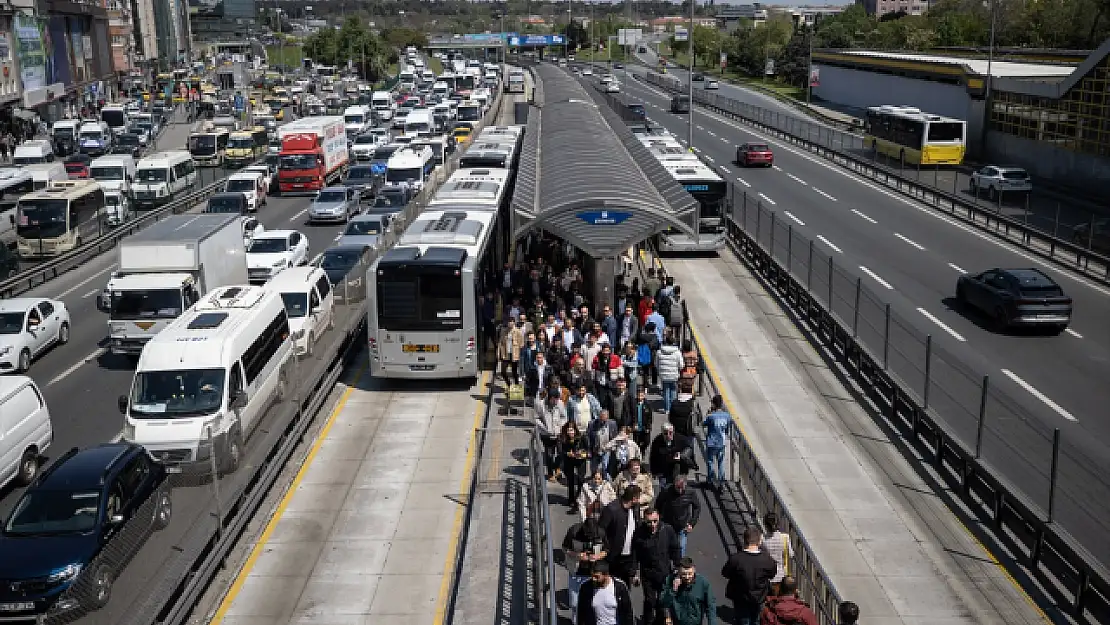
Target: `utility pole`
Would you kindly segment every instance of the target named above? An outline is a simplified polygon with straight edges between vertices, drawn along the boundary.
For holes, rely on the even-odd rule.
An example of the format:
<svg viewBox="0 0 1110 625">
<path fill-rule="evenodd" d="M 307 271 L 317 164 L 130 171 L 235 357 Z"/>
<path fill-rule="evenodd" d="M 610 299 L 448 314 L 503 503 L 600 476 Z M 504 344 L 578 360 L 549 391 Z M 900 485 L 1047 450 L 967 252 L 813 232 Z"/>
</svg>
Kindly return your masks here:
<svg viewBox="0 0 1110 625">
<path fill-rule="evenodd" d="M 571 34 L 573 21 L 573 0 L 568 0 L 568 6 L 567 13 L 568 17 L 564 48 L 564 57 L 569 63 Z"/>
<path fill-rule="evenodd" d="M 808 106 L 811 102 L 811 98 L 813 85 L 813 46 L 815 35 L 815 24 L 813 28 L 806 25 L 806 30 L 808 41 L 808 66 L 806 80 L 806 103 Z"/>
<path fill-rule="evenodd" d="M 993 77 L 992 71 L 993 55 L 995 45 L 996 27 L 996 8 L 997 4 L 996 0 L 987 0 L 990 4 L 990 27 L 986 83 L 985 81 L 984 112 L 981 127 L 981 144 L 983 154 L 986 154 L 987 145 L 989 134 L 989 127 L 993 105 L 991 99 L 992 99 Z"/>
<path fill-rule="evenodd" d="M 688 94 L 689 100 L 688 123 L 688 149 L 693 152 L 694 146 L 694 108 L 693 97 L 694 83 L 693 79 L 695 63 L 694 32 L 694 22 L 695 16 L 696 0 L 689 0 L 690 4 L 690 16 L 687 37 L 687 44 L 689 60 L 688 79 Z"/>
</svg>

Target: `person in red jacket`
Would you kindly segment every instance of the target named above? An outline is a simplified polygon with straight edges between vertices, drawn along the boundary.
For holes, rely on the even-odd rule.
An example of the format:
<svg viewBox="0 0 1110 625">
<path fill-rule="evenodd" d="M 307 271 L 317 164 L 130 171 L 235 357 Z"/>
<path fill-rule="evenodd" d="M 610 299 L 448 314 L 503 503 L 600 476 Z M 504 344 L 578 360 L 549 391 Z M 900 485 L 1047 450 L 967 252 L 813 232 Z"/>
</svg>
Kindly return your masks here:
<svg viewBox="0 0 1110 625">
<path fill-rule="evenodd" d="M 818 625 L 816 616 L 809 606 L 798 598 L 796 594 L 796 580 L 788 575 L 781 582 L 778 596 L 768 598 L 760 617 L 760 625 Z"/>
</svg>

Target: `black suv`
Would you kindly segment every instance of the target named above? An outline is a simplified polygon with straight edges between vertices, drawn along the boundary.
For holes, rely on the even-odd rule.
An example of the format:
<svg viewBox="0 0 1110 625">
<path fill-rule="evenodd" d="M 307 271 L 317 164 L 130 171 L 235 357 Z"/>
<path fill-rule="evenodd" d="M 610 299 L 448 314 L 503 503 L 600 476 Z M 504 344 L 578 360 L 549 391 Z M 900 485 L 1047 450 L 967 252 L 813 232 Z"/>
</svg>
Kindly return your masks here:
<svg viewBox="0 0 1110 625">
<path fill-rule="evenodd" d="M 165 468 L 138 445 L 120 442 L 79 450 L 75 448 L 58 459 L 27 488 L 0 532 L 0 612 L 5 620 L 54 616 L 102 608 L 108 603 L 115 578 L 132 557 L 141 549 L 151 532 L 168 526 L 172 512 L 170 489 Z"/>
</svg>

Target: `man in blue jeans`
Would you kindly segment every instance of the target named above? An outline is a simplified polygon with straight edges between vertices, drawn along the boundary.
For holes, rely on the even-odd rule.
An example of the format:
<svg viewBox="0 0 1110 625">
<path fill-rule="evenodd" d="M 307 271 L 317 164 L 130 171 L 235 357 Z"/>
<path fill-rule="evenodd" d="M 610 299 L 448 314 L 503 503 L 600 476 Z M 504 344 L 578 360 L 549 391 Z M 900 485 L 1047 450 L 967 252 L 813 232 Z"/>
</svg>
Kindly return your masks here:
<svg viewBox="0 0 1110 625">
<path fill-rule="evenodd" d="M 724 407 L 722 395 L 715 395 L 711 401 L 710 413 L 706 417 L 702 425 L 705 429 L 705 451 L 707 466 L 707 485 L 717 489 L 725 481 L 724 464 L 725 452 L 735 425 L 730 414 Z"/>
</svg>

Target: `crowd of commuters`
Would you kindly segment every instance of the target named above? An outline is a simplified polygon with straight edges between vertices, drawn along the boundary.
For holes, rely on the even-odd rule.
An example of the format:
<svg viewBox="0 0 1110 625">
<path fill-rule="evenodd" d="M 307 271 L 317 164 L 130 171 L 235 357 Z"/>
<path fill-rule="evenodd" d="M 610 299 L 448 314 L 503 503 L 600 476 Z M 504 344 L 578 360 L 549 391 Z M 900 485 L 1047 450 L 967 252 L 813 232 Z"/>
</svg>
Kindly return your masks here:
<svg viewBox="0 0 1110 625">
<path fill-rule="evenodd" d="M 705 433 L 706 488 L 719 489 L 725 479 L 724 460 L 734 424 L 719 395 L 712 398 L 708 414 L 703 415 L 695 396 L 701 361 L 692 341 L 683 341 L 686 310 L 679 286 L 663 272 L 649 269 L 644 282 L 617 283 L 615 302 L 589 302 L 582 262 L 572 247 L 538 233 L 526 238 L 517 249 L 517 265 L 506 264 L 486 281 L 497 286 L 481 298 L 484 334 L 494 349 L 505 386 L 521 385 L 543 443 L 548 481 L 566 484 L 567 514 L 578 516 L 562 543 L 569 574 L 568 607 L 575 625 L 715 625 L 718 621 L 714 591 L 687 554 L 687 537 L 698 525 L 702 505 L 692 489 L 690 474 L 699 470 L 696 451 L 696 427 Z M 745 548 L 730 557 L 722 572 L 737 625 L 817 624 L 812 611 L 796 597 L 796 584 L 789 574 L 790 542 L 774 515 L 766 515 L 764 527 L 745 530 Z M 852 625 L 854 603 L 841 606 L 841 623 Z M 631 587 L 642 588 L 642 606 L 633 606 Z"/>
</svg>

